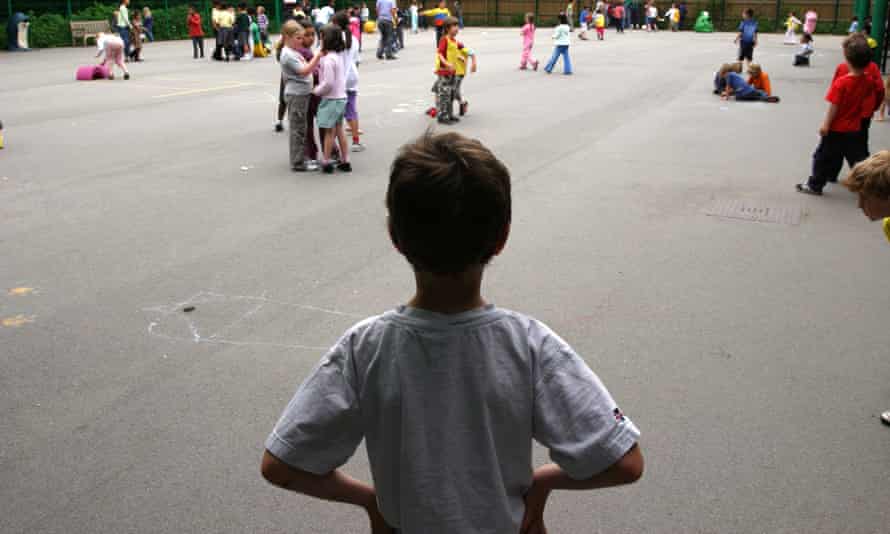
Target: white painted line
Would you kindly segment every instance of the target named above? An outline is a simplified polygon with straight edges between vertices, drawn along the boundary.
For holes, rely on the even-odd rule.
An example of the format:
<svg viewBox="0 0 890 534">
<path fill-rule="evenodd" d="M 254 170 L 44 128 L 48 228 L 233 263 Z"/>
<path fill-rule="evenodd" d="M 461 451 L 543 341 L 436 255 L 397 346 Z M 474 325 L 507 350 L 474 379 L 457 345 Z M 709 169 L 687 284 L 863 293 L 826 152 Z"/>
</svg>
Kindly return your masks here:
<svg viewBox="0 0 890 534">
<path fill-rule="evenodd" d="M 208 88 L 196 89 L 181 91 L 159 95 L 156 95 L 152 97 L 157 99 L 162 98 L 169 98 L 179 96 L 186 96 L 190 95 L 221 91 L 245 87 L 251 87 L 257 85 L 252 83 L 239 83 L 236 84 L 212 87 Z"/>
</svg>

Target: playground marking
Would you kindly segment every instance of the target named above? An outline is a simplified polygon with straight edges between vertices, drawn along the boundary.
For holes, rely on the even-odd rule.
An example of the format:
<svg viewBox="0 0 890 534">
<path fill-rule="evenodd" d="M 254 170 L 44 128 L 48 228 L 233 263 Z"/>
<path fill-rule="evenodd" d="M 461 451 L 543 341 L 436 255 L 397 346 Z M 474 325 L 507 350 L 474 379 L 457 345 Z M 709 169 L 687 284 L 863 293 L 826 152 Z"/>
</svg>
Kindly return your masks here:
<svg viewBox="0 0 890 534">
<path fill-rule="evenodd" d="M 245 87 L 251 87 L 257 85 L 252 83 L 237 83 L 235 84 L 225 85 L 207 88 L 195 89 L 180 91 L 153 96 L 153 98 L 168 98 L 180 96 L 185 96 L 204 93 L 221 91 Z"/>
</svg>

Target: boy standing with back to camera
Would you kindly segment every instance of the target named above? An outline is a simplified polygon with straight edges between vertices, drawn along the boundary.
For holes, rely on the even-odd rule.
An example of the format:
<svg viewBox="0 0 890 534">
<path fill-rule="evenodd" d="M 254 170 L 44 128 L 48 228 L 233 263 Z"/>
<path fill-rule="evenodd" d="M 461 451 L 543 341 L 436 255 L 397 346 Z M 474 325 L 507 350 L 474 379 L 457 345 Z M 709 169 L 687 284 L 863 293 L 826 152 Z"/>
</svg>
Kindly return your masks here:
<svg viewBox="0 0 890 534">
<path fill-rule="evenodd" d="M 402 148 L 392 164 L 386 201 L 391 242 L 413 267 L 416 293 L 406 305 L 360 322 L 346 332 L 299 388 L 265 443 L 261 472 L 275 486 L 323 499 L 357 505 L 367 512 L 373 533 L 434 534 L 545 533 L 544 510 L 551 491 L 595 489 L 632 483 L 642 476 L 643 458 L 638 445 L 639 431 L 623 414 L 598 377 L 566 342 L 539 320 L 491 305 L 480 295 L 484 267 L 505 248 L 511 223 L 511 188 L 509 170 L 482 144 L 453 132 L 437 135 L 429 133 Z M 365 439 L 374 485 L 364 484 L 339 470 Z M 532 439 L 548 448 L 553 463 L 532 470 Z"/>
</svg>

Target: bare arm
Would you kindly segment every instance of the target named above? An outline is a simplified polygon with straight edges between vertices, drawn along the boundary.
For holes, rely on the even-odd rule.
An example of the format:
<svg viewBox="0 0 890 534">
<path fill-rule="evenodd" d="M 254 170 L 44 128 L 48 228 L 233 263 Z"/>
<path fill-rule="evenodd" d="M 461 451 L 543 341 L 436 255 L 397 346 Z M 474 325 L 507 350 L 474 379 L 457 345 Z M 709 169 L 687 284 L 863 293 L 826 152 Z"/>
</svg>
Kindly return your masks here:
<svg viewBox="0 0 890 534">
<path fill-rule="evenodd" d="M 310 61 L 303 67 L 299 69 L 299 74 L 306 75 L 310 74 L 314 72 L 322 56 L 321 53 L 316 53 Z"/>
<path fill-rule="evenodd" d="M 361 507 L 369 515 L 373 534 L 392 532 L 379 512 L 374 488 L 341 472 L 336 470 L 324 475 L 318 475 L 289 466 L 265 450 L 260 464 L 263 478 L 277 487 L 324 500 L 349 504 Z"/>
<path fill-rule="evenodd" d="M 577 480 L 573 479 L 557 465 L 553 464 L 544 465 L 535 470 L 532 485 L 525 497 L 526 503 L 526 510 L 520 532 L 522 534 L 547 533 L 543 521 L 545 505 L 550 494 L 553 490 L 586 490 L 603 488 L 629 484 L 639 480 L 643 473 L 644 461 L 639 447 L 636 443 L 622 458 L 604 471 L 585 480 Z"/>
</svg>

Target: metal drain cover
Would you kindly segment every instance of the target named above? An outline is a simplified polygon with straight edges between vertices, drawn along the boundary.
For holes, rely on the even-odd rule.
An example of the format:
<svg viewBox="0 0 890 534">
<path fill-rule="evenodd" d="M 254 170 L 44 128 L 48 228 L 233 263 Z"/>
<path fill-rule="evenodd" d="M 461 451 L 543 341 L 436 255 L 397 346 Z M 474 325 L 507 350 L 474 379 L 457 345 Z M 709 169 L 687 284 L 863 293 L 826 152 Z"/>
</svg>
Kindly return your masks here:
<svg viewBox="0 0 890 534">
<path fill-rule="evenodd" d="M 802 211 L 800 207 L 791 207 L 769 206 L 746 200 L 730 200 L 726 201 L 719 201 L 705 210 L 706 215 L 759 222 L 763 222 L 793 225 L 798 225 L 801 219 Z"/>
</svg>

